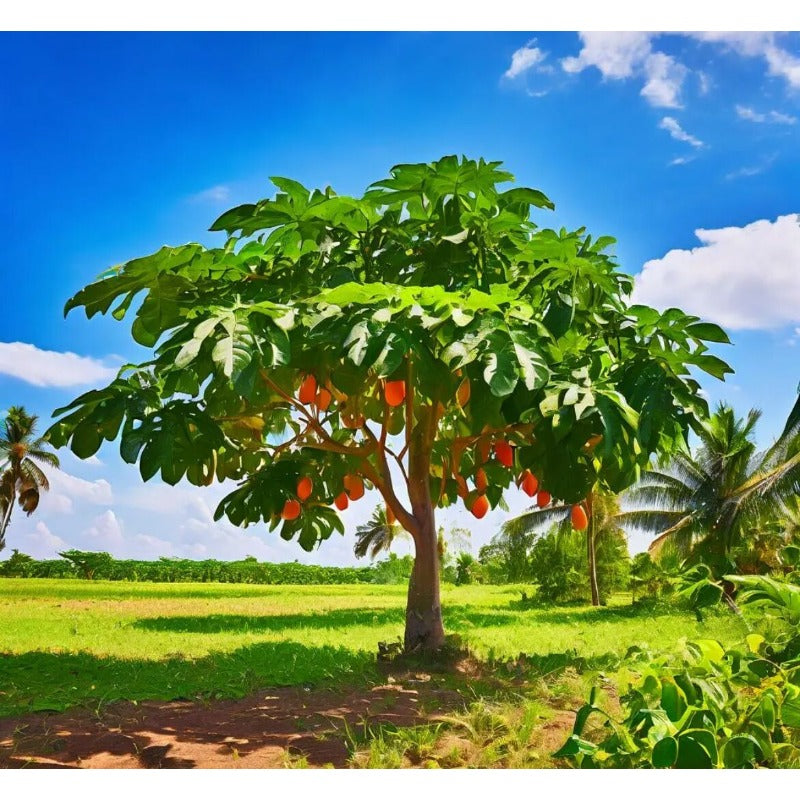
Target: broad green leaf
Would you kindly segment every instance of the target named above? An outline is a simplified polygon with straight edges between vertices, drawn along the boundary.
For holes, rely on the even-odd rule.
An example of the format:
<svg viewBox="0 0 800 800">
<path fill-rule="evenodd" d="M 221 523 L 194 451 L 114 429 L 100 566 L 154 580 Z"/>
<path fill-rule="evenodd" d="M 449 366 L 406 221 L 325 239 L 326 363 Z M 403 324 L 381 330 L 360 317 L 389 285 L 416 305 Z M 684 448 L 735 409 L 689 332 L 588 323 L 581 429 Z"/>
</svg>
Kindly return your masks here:
<svg viewBox="0 0 800 800">
<path fill-rule="evenodd" d="M 657 742 L 653 748 L 651 758 L 652 765 L 657 768 L 669 768 L 675 765 L 678 755 L 678 741 L 673 737 L 667 736 Z"/>
</svg>

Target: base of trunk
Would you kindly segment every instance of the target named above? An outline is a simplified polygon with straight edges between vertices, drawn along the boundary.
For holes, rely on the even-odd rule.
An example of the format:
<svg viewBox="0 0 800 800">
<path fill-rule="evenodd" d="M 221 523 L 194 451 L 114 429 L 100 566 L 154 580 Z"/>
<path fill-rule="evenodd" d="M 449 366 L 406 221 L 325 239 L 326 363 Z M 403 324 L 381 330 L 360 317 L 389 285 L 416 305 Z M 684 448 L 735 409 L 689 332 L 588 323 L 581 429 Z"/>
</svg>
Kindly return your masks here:
<svg viewBox="0 0 800 800">
<path fill-rule="evenodd" d="M 440 605 L 424 611 L 414 610 L 408 610 L 406 616 L 404 647 L 406 653 L 425 651 L 429 652 L 441 649 L 445 642 L 445 638 Z"/>
</svg>

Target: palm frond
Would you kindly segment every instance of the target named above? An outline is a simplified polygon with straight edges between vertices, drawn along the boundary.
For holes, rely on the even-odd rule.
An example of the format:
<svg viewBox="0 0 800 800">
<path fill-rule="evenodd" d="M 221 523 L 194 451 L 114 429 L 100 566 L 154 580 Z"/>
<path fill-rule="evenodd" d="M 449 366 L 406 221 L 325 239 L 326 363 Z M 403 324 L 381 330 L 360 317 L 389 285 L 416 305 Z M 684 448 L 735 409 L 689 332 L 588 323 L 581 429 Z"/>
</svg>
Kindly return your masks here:
<svg viewBox="0 0 800 800">
<path fill-rule="evenodd" d="M 34 447 L 28 449 L 27 456 L 32 459 L 40 462 L 55 468 L 60 468 L 60 461 L 57 455 L 52 452 L 38 448 L 32 448 Z"/>
<path fill-rule="evenodd" d="M 517 516 L 505 522 L 501 529 L 501 533 L 510 536 L 516 535 L 521 536 L 531 534 L 539 534 L 554 524 L 560 523 L 569 515 L 571 507 L 562 503 L 546 508 L 531 508 Z"/>
<path fill-rule="evenodd" d="M 627 529 L 632 529 L 651 534 L 659 535 L 671 529 L 688 516 L 685 510 L 676 510 L 672 511 L 656 508 L 620 512 L 614 519 L 617 523 Z"/>
<path fill-rule="evenodd" d="M 27 484 L 35 486 L 46 491 L 49 490 L 49 480 L 43 471 L 32 461 L 26 458 L 20 464 L 20 479 Z"/>
</svg>

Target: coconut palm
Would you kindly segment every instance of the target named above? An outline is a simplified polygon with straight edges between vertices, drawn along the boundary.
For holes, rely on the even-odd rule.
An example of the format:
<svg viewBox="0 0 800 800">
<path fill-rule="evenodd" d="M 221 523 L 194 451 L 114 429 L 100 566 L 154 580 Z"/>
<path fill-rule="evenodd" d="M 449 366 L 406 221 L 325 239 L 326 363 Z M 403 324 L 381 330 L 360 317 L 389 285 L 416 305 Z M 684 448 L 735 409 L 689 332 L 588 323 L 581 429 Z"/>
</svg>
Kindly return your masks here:
<svg viewBox="0 0 800 800">
<path fill-rule="evenodd" d="M 14 406 L 8 410 L 3 427 L 0 431 L 0 504 L 0 552 L 5 546 L 5 534 L 16 502 L 30 516 L 39 504 L 40 493 L 49 489 L 49 480 L 39 464 L 57 468 L 60 462 L 55 454 L 45 449 L 46 441 L 36 435 L 37 416 L 28 414 L 22 406 Z"/>
<path fill-rule="evenodd" d="M 593 606 L 600 605 L 600 593 L 597 578 L 596 555 L 597 548 L 605 539 L 621 536 L 621 531 L 616 521 L 620 509 L 616 494 L 602 492 L 592 492 L 584 505 L 588 513 L 589 523 L 586 532 L 588 578 Z M 543 533 L 554 525 L 558 525 L 561 533 L 571 530 L 570 519 L 573 506 L 556 502 L 546 508 L 531 508 L 504 524 L 503 531 L 507 537 L 523 541 L 531 541 L 537 535 Z"/>
<path fill-rule="evenodd" d="M 369 554 L 370 558 L 374 559 L 382 552 L 388 552 L 397 536 L 405 534 L 405 532 L 398 523 L 388 517 L 385 505 L 379 504 L 367 522 L 357 527 L 354 551 L 357 558 L 361 558 Z"/>
<path fill-rule="evenodd" d="M 760 417 L 760 411 L 751 410 L 745 418 L 737 418 L 731 407 L 721 404 L 699 432 L 700 445 L 693 453 L 688 450 L 675 456 L 664 468 L 647 470 L 637 484 L 625 493 L 623 502 L 631 508 L 617 517 L 621 524 L 657 535 L 649 549 L 655 555 L 667 540 L 684 557 L 705 560 L 718 571 L 731 569 L 731 553 L 744 545 L 746 537 L 758 531 L 765 519 L 774 519 L 800 487 L 800 461 L 798 425 L 788 426 L 774 445 L 764 452 L 757 452 L 753 432 Z"/>
</svg>

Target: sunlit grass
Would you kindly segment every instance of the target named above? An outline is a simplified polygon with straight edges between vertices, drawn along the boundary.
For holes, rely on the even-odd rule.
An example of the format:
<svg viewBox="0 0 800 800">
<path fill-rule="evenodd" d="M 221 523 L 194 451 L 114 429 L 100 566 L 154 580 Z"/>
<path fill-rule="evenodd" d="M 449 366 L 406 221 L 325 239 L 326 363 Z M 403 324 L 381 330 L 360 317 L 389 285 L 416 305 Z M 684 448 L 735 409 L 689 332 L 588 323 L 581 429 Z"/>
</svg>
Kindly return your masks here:
<svg viewBox="0 0 800 800">
<path fill-rule="evenodd" d="M 405 586 L 269 586 L 218 584 L 154 584 L 68 580 L 0 579 L 0 715 L 15 714 L 30 708 L 54 708 L 120 699 L 171 699 L 179 697 L 236 697 L 266 686 L 376 683 L 380 680 L 374 657 L 378 642 L 396 640 L 403 633 Z M 466 586 L 443 589 L 443 606 L 447 631 L 459 634 L 478 656 L 504 658 L 524 654 L 544 656 L 575 651 L 582 657 L 623 655 L 632 644 L 659 650 L 675 649 L 682 638 L 714 638 L 731 643 L 742 636 L 741 623 L 726 611 L 699 623 L 691 613 L 633 611 L 621 595 L 609 608 L 563 607 L 517 609 L 522 587 Z"/>
</svg>

